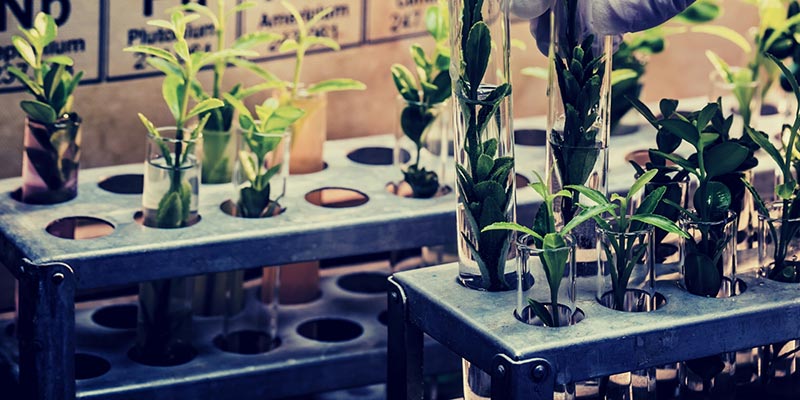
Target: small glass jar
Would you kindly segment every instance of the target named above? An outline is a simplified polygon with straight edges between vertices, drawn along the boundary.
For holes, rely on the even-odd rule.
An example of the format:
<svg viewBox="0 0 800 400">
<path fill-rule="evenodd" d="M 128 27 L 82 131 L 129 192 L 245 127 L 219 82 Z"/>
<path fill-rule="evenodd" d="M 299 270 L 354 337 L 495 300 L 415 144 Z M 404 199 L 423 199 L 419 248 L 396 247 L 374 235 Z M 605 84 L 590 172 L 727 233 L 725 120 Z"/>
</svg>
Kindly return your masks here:
<svg viewBox="0 0 800 400">
<path fill-rule="evenodd" d="M 286 184 L 289 173 L 291 138 L 290 131 L 275 133 L 246 132 L 240 128 L 238 138 L 238 156 L 233 175 L 233 184 L 235 189 L 236 209 L 236 215 L 245 218 L 261 218 L 270 217 L 280 214 L 284 208 L 280 202 L 286 192 Z"/>
<path fill-rule="evenodd" d="M 230 130 L 226 131 L 216 130 L 204 129 L 203 134 L 204 141 L 203 146 L 202 183 L 207 184 L 222 184 L 231 182 L 233 169 L 236 158 L 236 143 L 235 136 Z"/>
<path fill-rule="evenodd" d="M 430 105 L 425 103 L 410 101 L 398 95 L 397 100 L 397 125 L 395 132 L 394 164 L 402 173 L 403 179 L 394 184 L 396 194 L 407 197 L 422 198 L 428 198 L 436 196 L 446 179 L 446 168 L 448 154 L 445 150 L 449 144 L 449 134 L 452 124 L 452 108 L 448 102 Z"/>
<path fill-rule="evenodd" d="M 573 325 L 582 319 L 578 312 L 576 305 L 576 268 L 575 251 L 576 245 L 573 236 L 565 236 L 565 246 L 553 249 L 542 249 L 538 248 L 536 239 L 528 234 L 519 238 L 517 245 L 518 256 L 517 279 L 517 302 L 515 310 L 515 317 L 525 323 L 539 326 L 558 327 Z M 549 315 L 550 321 L 543 321 L 538 314 L 542 311 L 535 310 L 532 302 L 538 303 Z M 552 271 L 561 271 L 560 275 L 556 274 L 551 285 L 547 278 L 551 273 L 545 273 L 545 267 Z"/>
<path fill-rule="evenodd" d="M 195 138 L 188 138 L 190 128 L 178 133 L 175 127 L 158 128 L 159 136 L 148 134 L 147 152 L 146 156 L 142 202 L 143 206 L 144 226 L 167 229 L 186 227 L 196 222 L 199 218 L 198 210 L 202 139 L 201 135 Z"/>
<path fill-rule="evenodd" d="M 25 125 L 22 176 L 21 201 L 32 204 L 53 204 L 67 201 L 76 197 L 78 189 L 78 175 L 81 145 L 81 118 L 73 113 L 50 124 L 45 124 L 26 118 Z"/>
<path fill-rule="evenodd" d="M 291 158 L 289 164 L 289 170 L 291 174 L 307 174 L 322 171 L 325 167 L 323 155 L 324 144 L 327 138 L 327 94 L 323 92 L 310 94 L 301 89 L 298 93 L 297 98 L 290 104 L 303 110 L 305 114 L 290 127 L 291 135 Z M 279 94 L 283 98 L 287 94 Z"/>
<path fill-rule="evenodd" d="M 619 311 L 636 312 L 644 312 L 653 310 L 656 306 L 655 295 L 654 241 L 655 229 L 649 225 L 640 230 L 622 233 L 597 227 L 598 267 L 599 271 L 597 285 L 597 299 L 602 305 Z"/>
<path fill-rule="evenodd" d="M 681 286 L 692 294 L 709 297 L 730 297 L 739 294 L 740 290 L 736 277 L 736 213 L 728 211 L 726 217 L 718 221 L 708 222 L 699 222 L 683 217 L 679 221 L 680 227 L 691 236 L 681 240 Z"/>
<path fill-rule="evenodd" d="M 767 205 L 768 216 L 761 212 L 758 217 L 758 246 L 759 276 L 768 279 L 794 283 L 800 281 L 800 218 L 783 218 L 784 203 L 776 202 Z"/>
</svg>

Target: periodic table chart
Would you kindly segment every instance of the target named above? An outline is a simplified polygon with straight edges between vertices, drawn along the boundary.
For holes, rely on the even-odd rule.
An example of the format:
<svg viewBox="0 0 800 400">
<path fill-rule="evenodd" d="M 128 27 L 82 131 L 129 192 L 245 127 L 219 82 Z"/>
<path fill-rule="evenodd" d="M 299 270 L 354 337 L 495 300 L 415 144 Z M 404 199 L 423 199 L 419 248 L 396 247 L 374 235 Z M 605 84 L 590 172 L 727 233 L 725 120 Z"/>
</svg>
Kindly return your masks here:
<svg viewBox="0 0 800 400">
<path fill-rule="evenodd" d="M 41 11 L 49 13 L 54 17 L 59 27 L 58 39 L 45 50 L 46 55 L 67 55 L 75 59 L 75 68 L 84 71 L 83 84 L 95 84 L 103 82 L 137 79 L 158 74 L 140 54 L 126 53 L 122 49 L 130 45 L 144 44 L 170 49 L 174 38 L 168 30 L 146 24 L 149 19 L 168 18 L 168 9 L 193 1 L 216 9 L 217 1 L 228 1 L 231 5 L 242 0 L 0 0 L 0 93 L 21 90 L 21 85 L 6 71 L 9 65 L 25 67 L 11 43 L 12 35 L 18 34 L 18 26 L 30 27 L 36 14 Z M 424 13 L 429 6 L 436 4 L 437 0 L 290 0 L 306 19 L 328 6 L 333 10 L 316 28 L 313 34 L 330 37 L 338 41 L 343 48 L 362 46 L 425 34 Z M 291 37 L 295 32 L 294 19 L 278 0 L 256 0 L 255 6 L 233 17 L 227 22 L 229 42 L 239 35 L 265 30 Z M 212 52 L 217 46 L 214 28 L 206 18 L 200 18 L 187 26 L 187 35 L 191 48 Z M 278 45 L 272 44 L 256 49 L 261 56 L 255 61 L 264 61 L 287 56 L 278 52 Z"/>
</svg>

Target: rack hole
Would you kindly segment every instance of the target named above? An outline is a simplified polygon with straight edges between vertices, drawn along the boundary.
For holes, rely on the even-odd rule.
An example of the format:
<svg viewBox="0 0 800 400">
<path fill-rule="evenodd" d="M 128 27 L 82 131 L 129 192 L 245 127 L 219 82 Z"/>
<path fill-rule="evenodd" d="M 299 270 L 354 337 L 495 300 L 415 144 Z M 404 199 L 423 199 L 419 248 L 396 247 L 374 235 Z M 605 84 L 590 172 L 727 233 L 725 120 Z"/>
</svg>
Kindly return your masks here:
<svg viewBox="0 0 800 400">
<path fill-rule="evenodd" d="M 263 213 L 258 217 L 246 217 L 240 214 L 236 202 L 230 199 L 229 199 L 221 204 L 220 209 L 226 214 L 234 217 L 241 218 L 248 218 L 253 219 L 274 217 L 282 214 L 286 211 L 287 207 L 283 207 L 278 203 L 270 202 L 270 206 L 272 206 L 272 210 L 271 215 L 267 215 Z M 264 211 L 270 211 L 268 209 Z"/>
<path fill-rule="evenodd" d="M 624 136 L 629 135 L 635 133 L 639 130 L 639 125 L 632 125 L 621 123 L 612 130 L 610 134 L 613 136 Z"/>
<path fill-rule="evenodd" d="M 365 294 L 382 294 L 388 292 L 388 275 L 376 272 L 358 272 L 340 277 L 337 281 L 338 286 L 343 289 L 350 292 Z"/>
<path fill-rule="evenodd" d="M 623 308 L 621 311 L 630 312 L 648 312 L 657 310 L 666 305 L 667 301 L 665 297 L 660 293 L 656 293 L 652 296 L 648 293 L 644 291 L 635 289 L 628 289 L 625 293 Z M 600 297 L 599 303 L 608 308 L 613 308 L 614 304 L 614 297 L 613 292 L 609 292 Z"/>
<path fill-rule="evenodd" d="M 342 342 L 352 340 L 362 335 L 364 329 L 358 324 L 349 320 L 333 318 L 319 319 L 308 321 L 303 323 L 297 328 L 297 332 L 302 336 L 309 339 L 324 342 Z"/>
<path fill-rule="evenodd" d="M 397 183 L 393 182 L 387 183 L 385 187 L 386 191 L 394 195 L 405 198 L 414 198 L 414 193 L 412 188 L 405 180 Z M 419 199 L 438 198 L 449 194 L 454 190 L 449 186 L 445 185 L 443 186 L 439 186 L 435 193 L 429 196 L 419 197 Z"/>
<path fill-rule="evenodd" d="M 162 229 L 150 226 L 144 224 L 144 215 L 143 211 L 139 210 L 134 213 L 133 218 L 136 223 L 156 229 Z M 195 214 L 195 215 L 190 217 L 188 223 L 183 228 L 189 227 L 194 225 L 200 222 L 202 218 L 199 214 Z"/>
<path fill-rule="evenodd" d="M 330 208 L 347 208 L 356 207 L 364 204 L 369 201 L 369 197 L 365 194 L 356 190 L 345 188 L 330 187 L 313 190 L 305 195 L 305 199 L 310 203 L 321 207 Z"/>
<path fill-rule="evenodd" d="M 761 108 L 760 113 L 763 116 L 768 116 L 775 115 L 779 113 L 779 111 L 778 107 L 774 104 L 768 103 L 764 103 L 766 104 L 762 104 Z"/>
<path fill-rule="evenodd" d="M 368 165 L 392 165 L 394 162 L 394 149 L 386 147 L 366 147 L 354 150 L 347 154 L 347 158 L 356 163 Z M 401 148 L 399 156 L 401 164 L 409 161 L 411 157 L 409 152 Z"/>
<path fill-rule="evenodd" d="M 170 367 L 185 364 L 193 360 L 198 353 L 191 345 L 184 343 L 176 343 L 169 347 L 169 354 L 142 354 L 136 346 L 130 349 L 127 356 L 133 361 L 144 365 L 156 367 Z"/>
<path fill-rule="evenodd" d="M 75 379 L 77 380 L 92 379 L 103 375 L 108 372 L 111 368 L 110 362 L 101 357 L 95 355 L 83 353 L 75 353 Z"/>
<path fill-rule="evenodd" d="M 99 187 L 104 190 L 112 193 L 130 195 L 143 193 L 143 183 L 144 181 L 143 174 L 124 174 L 122 175 L 117 175 L 108 177 L 101 180 L 98 184 Z"/>
<path fill-rule="evenodd" d="M 92 239 L 106 236 L 112 233 L 115 229 L 114 225 L 109 222 L 99 218 L 82 216 L 75 216 L 58 219 L 48 224 L 45 230 L 50 234 L 59 238 L 76 240 Z"/>
<path fill-rule="evenodd" d="M 515 144 L 523 146 L 536 146 L 538 147 L 546 145 L 546 131 L 541 129 L 517 129 L 514 133 L 515 140 Z"/>
<path fill-rule="evenodd" d="M 559 314 L 560 321 L 569 321 L 568 325 L 561 324 L 564 327 L 574 325 L 580 322 L 585 318 L 585 314 L 580 308 L 576 308 L 574 312 L 571 312 L 570 308 L 562 304 L 558 304 Z M 544 327 L 544 323 L 536 315 L 530 306 L 526 306 L 519 315 L 515 310 L 514 314 L 517 319 L 527 324 L 535 326 Z M 549 303 L 543 306 L 551 313 L 552 307 Z"/>
<path fill-rule="evenodd" d="M 136 328 L 137 324 L 137 319 L 138 307 L 134 304 L 120 304 L 100 308 L 92 314 L 91 318 L 94 323 L 107 328 L 125 330 L 131 330 Z"/>
<path fill-rule="evenodd" d="M 266 353 L 280 346 L 281 342 L 279 338 L 274 338 L 264 332 L 253 330 L 244 330 L 231 333 L 227 335 L 218 335 L 213 340 L 213 344 L 219 349 L 225 352 L 246 355 L 252 355 Z"/>
<path fill-rule="evenodd" d="M 380 323 L 385 326 L 388 326 L 388 311 L 383 311 L 378 315 L 377 319 L 379 322 Z"/>
</svg>

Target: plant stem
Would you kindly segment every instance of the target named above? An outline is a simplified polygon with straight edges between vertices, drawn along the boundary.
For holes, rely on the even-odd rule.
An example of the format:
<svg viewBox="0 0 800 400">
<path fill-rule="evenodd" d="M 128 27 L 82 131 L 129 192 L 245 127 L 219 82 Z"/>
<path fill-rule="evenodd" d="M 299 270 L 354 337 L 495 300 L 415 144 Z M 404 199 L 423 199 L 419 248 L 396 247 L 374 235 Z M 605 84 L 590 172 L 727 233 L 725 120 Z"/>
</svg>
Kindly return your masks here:
<svg viewBox="0 0 800 400">
<path fill-rule="evenodd" d="M 558 300 L 558 288 L 555 288 L 555 290 L 551 290 L 551 311 L 553 322 L 554 327 L 560 327 L 561 325 L 560 320 L 560 316 Z"/>
<path fill-rule="evenodd" d="M 218 0 L 218 25 L 216 29 L 217 49 L 220 50 L 224 48 L 225 15 L 224 10 L 225 1 L 221 0 Z M 223 76 L 225 71 L 226 63 L 225 59 L 221 59 L 215 63 L 214 70 L 213 97 L 216 98 L 221 98 L 221 88 Z"/>
<path fill-rule="evenodd" d="M 305 52 L 304 43 L 305 39 L 303 34 L 301 31 L 300 39 L 298 39 L 298 49 L 296 55 L 296 60 L 293 78 L 293 82 L 291 90 L 291 99 L 293 103 L 298 97 L 298 90 L 300 83 L 300 78 Z"/>
</svg>

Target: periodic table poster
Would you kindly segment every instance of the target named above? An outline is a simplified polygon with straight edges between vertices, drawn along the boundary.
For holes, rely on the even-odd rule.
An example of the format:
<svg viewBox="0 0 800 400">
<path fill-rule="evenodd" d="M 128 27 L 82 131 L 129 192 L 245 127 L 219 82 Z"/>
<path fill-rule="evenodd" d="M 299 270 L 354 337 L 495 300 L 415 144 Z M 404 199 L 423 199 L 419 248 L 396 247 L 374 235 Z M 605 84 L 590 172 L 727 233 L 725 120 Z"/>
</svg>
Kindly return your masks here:
<svg viewBox="0 0 800 400">
<path fill-rule="evenodd" d="M 48 12 L 55 18 L 59 28 L 58 40 L 46 49 L 46 55 L 64 54 L 75 59 L 75 68 L 84 71 L 84 84 L 151 77 L 159 72 L 146 63 L 145 55 L 125 52 L 124 48 L 135 45 L 149 45 L 170 50 L 175 39 L 171 32 L 161 27 L 148 25 L 148 21 L 154 19 L 168 19 L 170 10 L 192 1 L 205 5 L 216 11 L 218 1 L 226 1 L 225 7 L 230 8 L 242 0 L 1 0 L 0 8 L 0 92 L 19 90 L 22 86 L 6 71 L 9 65 L 24 67 L 11 43 L 12 35 L 19 34 L 17 26 L 30 27 L 36 14 L 41 11 Z M 427 7 L 437 4 L 437 0 L 290 0 L 305 20 L 325 9 L 331 11 L 309 34 L 334 38 L 344 49 L 425 34 L 424 14 Z M 255 0 L 255 6 L 229 18 L 226 22 L 226 44 L 230 44 L 240 35 L 261 31 L 268 31 L 280 34 L 285 38 L 296 37 L 297 29 L 291 13 L 277 0 Z M 192 50 L 212 51 L 218 48 L 214 26 L 207 18 L 202 17 L 188 25 L 186 34 Z M 287 56 L 279 53 L 279 41 L 254 50 L 259 53 L 258 62 Z M 312 49 L 312 53 L 327 49 Z"/>
</svg>

